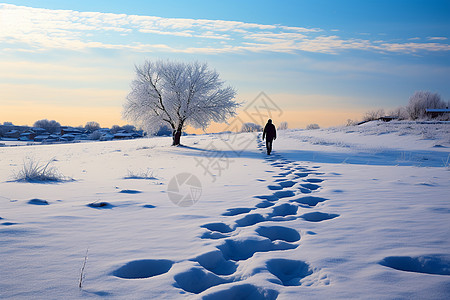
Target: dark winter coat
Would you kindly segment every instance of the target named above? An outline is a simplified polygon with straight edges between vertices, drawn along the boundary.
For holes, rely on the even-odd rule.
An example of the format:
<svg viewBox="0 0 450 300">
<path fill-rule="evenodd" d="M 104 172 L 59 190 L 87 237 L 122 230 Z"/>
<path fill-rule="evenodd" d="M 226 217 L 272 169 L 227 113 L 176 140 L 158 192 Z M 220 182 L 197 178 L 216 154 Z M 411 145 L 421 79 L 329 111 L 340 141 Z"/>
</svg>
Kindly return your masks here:
<svg viewBox="0 0 450 300">
<path fill-rule="evenodd" d="M 274 139 L 276 139 L 276 131 L 275 126 L 271 123 L 267 123 L 265 126 L 263 133 L 263 139 L 265 138 L 270 141 Z"/>
</svg>

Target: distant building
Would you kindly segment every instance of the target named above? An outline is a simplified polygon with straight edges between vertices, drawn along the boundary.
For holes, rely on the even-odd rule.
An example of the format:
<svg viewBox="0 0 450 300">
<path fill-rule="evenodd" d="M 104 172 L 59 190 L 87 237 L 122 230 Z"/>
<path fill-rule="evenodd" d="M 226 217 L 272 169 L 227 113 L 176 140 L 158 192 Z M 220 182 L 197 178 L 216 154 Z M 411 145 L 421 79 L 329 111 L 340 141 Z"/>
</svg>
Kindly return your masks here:
<svg viewBox="0 0 450 300">
<path fill-rule="evenodd" d="M 390 121 L 398 119 L 398 117 L 388 116 L 382 116 L 384 117 L 380 117 L 378 120 L 386 122 L 390 122 Z"/>
<path fill-rule="evenodd" d="M 114 135 L 113 139 L 117 140 L 118 139 L 133 139 L 133 134 L 131 133 L 118 133 L 114 134 Z"/>
<path fill-rule="evenodd" d="M 39 136 L 35 136 L 34 141 L 37 142 L 42 142 L 46 141 L 49 137 L 49 135 L 37 135 Z"/>
<path fill-rule="evenodd" d="M 11 130 L 9 131 L 5 133 L 4 132 L 4 137 L 7 138 L 14 138 L 18 139 L 20 137 L 20 133 L 21 134 L 19 130 Z"/>
<path fill-rule="evenodd" d="M 436 118 L 443 115 L 448 114 L 450 113 L 450 109 L 448 108 L 444 108 L 446 109 L 426 109 L 426 113 L 432 118 Z"/>
</svg>

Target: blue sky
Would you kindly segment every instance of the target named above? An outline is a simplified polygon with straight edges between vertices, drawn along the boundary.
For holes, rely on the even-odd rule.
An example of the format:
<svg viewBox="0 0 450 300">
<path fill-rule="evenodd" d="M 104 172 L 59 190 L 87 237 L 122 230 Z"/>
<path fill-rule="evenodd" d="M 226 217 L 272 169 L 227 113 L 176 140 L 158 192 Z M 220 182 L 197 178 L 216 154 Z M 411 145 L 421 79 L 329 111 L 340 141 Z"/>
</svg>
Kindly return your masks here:
<svg viewBox="0 0 450 300">
<path fill-rule="evenodd" d="M 195 1 L 0 1 L 0 79 L 0 122 L 9 121 L 19 124 L 30 124 L 41 118 L 54 119 L 64 124 L 77 125 L 95 120 L 106 126 L 125 123 L 120 117 L 121 107 L 132 79 L 134 65 L 141 63 L 146 59 L 173 59 L 185 61 L 199 60 L 207 62 L 221 74 L 222 78 L 238 90 L 238 101 L 249 102 L 263 90 L 284 112 L 283 119 L 288 121 L 291 127 L 303 127 L 310 123 L 318 123 L 323 126 L 344 124 L 347 119 L 360 117 L 366 110 L 382 108 L 388 109 L 407 104 L 408 98 L 417 90 L 427 90 L 439 93 L 445 101 L 450 99 L 450 42 L 450 1 L 255 1 Z"/>
</svg>

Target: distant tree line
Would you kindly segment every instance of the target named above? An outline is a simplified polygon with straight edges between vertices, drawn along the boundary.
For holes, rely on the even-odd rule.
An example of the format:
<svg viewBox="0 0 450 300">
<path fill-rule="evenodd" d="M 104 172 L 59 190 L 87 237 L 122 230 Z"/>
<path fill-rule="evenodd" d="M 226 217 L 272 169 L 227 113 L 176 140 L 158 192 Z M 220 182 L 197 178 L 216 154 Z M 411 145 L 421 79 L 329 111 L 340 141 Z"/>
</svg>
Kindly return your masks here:
<svg viewBox="0 0 450 300">
<path fill-rule="evenodd" d="M 386 114 L 384 109 L 373 110 L 366 112 L 362 119 L 363 122 L 375 120 L 388 116 L 395 119 L 402 120 L 416 120 L 437 119 L 446 121 L 450 119 L 450 114 L 427 114 L 426 109 L 444 109 L 450 107 L 450 101 L 445 102 L 438 93 L 434 93 L 427 91 L 416 91 L 409 99 L 409 101 L 407 105 L 403 107 L 399 107 L 391 111 Z M 357 123 L 356 121 L 348 120 L 348 125 L 352 125 Z"/>
<path fill-rule="evenodd" d="M 243 123 L 243 124 L 241 128 L 241 132 L 262 132 L 263 130 L 263 126 L 261 125 L 250 122 Z M 277 129 L 278 130 L 287 130 L 288 128 L 288 123 L 284 121 L 282 122 L 281 122 Z"/>
</svg>

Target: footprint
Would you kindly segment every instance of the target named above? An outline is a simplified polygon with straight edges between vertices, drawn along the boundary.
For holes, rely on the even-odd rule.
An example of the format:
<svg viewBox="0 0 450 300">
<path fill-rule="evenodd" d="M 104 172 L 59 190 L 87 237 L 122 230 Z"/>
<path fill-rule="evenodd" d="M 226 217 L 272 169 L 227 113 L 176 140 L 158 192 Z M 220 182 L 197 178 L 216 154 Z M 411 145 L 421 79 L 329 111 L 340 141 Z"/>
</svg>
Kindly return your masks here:
<svg viewBox="0 0 450 300">
<path fill-rule="evenodd" d="M 301 184 L 300 183 L 301 187 L 306 188 L 313 191 L 319 189 L 320 187 L 319 185 L 311 183 L 304 183 L 306 184 Z"/>
<path fill-rule="evenodd" d="M 317 205 L 318 203 L 330 200 L 325 198 L 312 196 L 306 196 L 296 199 L 290 201 L 295 202 L 297 202 L 296 203 L 308 205 L 308 206 L 313 207 Z"/>
<path fill-rule="evenodd" d="M 214 231 L 222 233 L 228 233 L 233 231 L 233 229 L 231 228 L 226 224 L 219 222 L 215 223 L 213 223 L 205 224 L 200 227 L 205 228 L 211 231 Z"/>
<path fill-rule="evenodd" d="M 126 190 L 122 190 L 118 193 L 132 194 L 136 194 L 141 193 L 143 192 L 137 190 L 125 189 Z"/>
<path fill-rule="evenodd" d="M 324 181 L 323 179 L 313 178 L 309 179 L 306 179 L 307 182 L 314 183 L 320 183 Z"/>
<path fill-rule="evenodd" d="M 426 256 L 418 256 L 414 257 L 406 256 L 393 256 L 384 258 L 379 264 L 388 267 L 398 270 L 403 271 L 420 273 L 442 275 L 450 275 L 450 257 L 442 255 L 428 255 Z"/>
<path fill-rule="evenodd" d="M 294 173 L 294 175 L 298 178 L 303 178 L 308 176 L 310 174 L 308 173 L 301 172 L 299 173 Z"/>
<path fill-rule="evenodd" d="M 0 225 L 7 226 L 17 225 L 19 223 L 9 222 L 2 222 L 4 223 L 0 223 Z"/>
<path fill-rule="evenodd" d="M 277 191 L 279 192 L 275 192 L 273 195 L 278 198 L 282 198 L 291 197 L 295 195 L 293 191 Z"/>
<path fill-rule="evenodd" d="M 110 209 L 114 207 L 115 206 L 107 202 L 95 202 L 87 204 L 88 207 L 100 209 Z"/>
<path fill-rule="evenodd" d="M 250 212 L 253 209 L 251 208 L 231 208 L 226 210 L 228 211 L 224 213 L 223 212 L 222 216 L 233 216 Z"/>
<path fill-rule="evenodd" d="M 258 287 L 252 284 L 242 284 L 238 285 L 234 285 L 227 289 L 211 293 L 202 297 L 202 299 L 206 300 L 227 299 L 237 299 L 268 300 L 273 300 L 277 299 L 279 292 L 275 290 Z"/>
<path fill-rule="evenodd" d="M 269 185 L 268 188 L 270 190 L 282 190 L 283 188 L 282 186 L 278 185 Z"/>
<path fill-rule="evenodd" d="M 163 274 L 168 272 L 171 268 L 174 262 L 170 260 L 160 259 L 156 260 L 152 259 L 146 259 L 142 260 L 131 261 L 121 267 L 113 272 L 112 275 L 120 278 L 129 279 L 134 279 L 147 278 Z"/>
<path fill-rule="evenodd" d="M 257 208 L 265 208 L 270 207 L 274 205 L 274 203 L 268 201 L 264 201 L 254 206 Z"/>
<path fill-rule="evenodd" d="M 308 189 L 303 187 L 299 187 L 300 192 L 304 194 L 308 194 L 312 193 L 312 191 Z"/>
<path fill-rule="evenodd" d="M 219 232 L 213 232 L 207 231 L 209 232 L 205 232 L 199 237 L 202 239 L 219 239 L 227 237 L 229 237 L 229 235 L 226 235 Z"/>
<path fill-rule="evenodd" d="M 310 212 L 312 213 L 307 213 L 301 216 L 300 217 L 307 221 L 312 222 L 319 222 L 335 218 L 339 216 L 338 214 L 331 214 L 319 212 Z"/>
<path fill-rule="evenodd" d="M 272 282 L 280 284 L 280 281 L 283 286 L 301 286 L 301 280 L 306 277 L 313 273 L 308 264 L 302 261 L 297 260 L 283 259 L 271 259 L 266 262 L 266 264 L 268 271 L 279 279 L 279 281 L 277 280 L 272 281 Z"/>
<path fill-rule="evenodd" d="M 286 172 L 279 173 L 279 175 L 284 177 L 292 173 L 293 172 L 291 169 L 290 171 L 286 171 Z"/>
<path fill-rule="evenodd" d="M 286 181 L 278 182 L 278 184 L 284 188 L 288 188 L 291 187 L 297 183 L 294 181 L 288 181 L 290 180 Z"/>
<path fill-rule="evenodd" d="M 280 199 L 274 195 L 264 195 L 262 196 L 254 196 L 254 198 L 261 199 L 269 201 L 276 201 Z"/>
<path fill-rule="evenodd" d="M 255 230 L 258 234 L 262 236 L 270 239 L 271 241 L 280 240 L 287 242 L 295 242 L 300 240 L 300 234 L 295 230 L 291 228 L 280 226 L 261 226 Z"/>
<path fill-rule="evenodd" d="M 148 204 L 147 205 L 143 205 L 142 207 L 147 208 L 156 208 L 156 206 Z"/>
<path fill-rule="evenodd" d="M 32 199 L 28 201 L 28 204 L 35 205 L 49 205 L 48 201 L 40 199 Z"/>
<path fill-rule="evenodd" d="M 280 216 L 296 215 L 298 208 L 298 206 L 289 204 L 287 203 L 286 203 L 273 207 L 272 213 L 269 214 L 269 217 Z"/>
<path fill-rule="evenodd" d="M 237 265 L 235 262 L 231 261 L 225 259 L 221 251 L 217 250 L 213 250 L 215 251 L 208 252 L 199 256 L 194 259 L 196 261 L 203 267 L 209 271 L 217 275 L 230 275 L 234 273 L 237 269 Z"/>
<path fill-rule="evenodd" d="M 176 280 L 176 285 L 185 291 L 192 293 L 198 294 L 206 290 L 211 287 L 229 282 L 229 280 L 226 280 L 214 274 L 198 267 L 194 267 L 186 271 L 178 274 L 174 276 L 175 282 Z"/>
<path fill-rule="evenodd" d="M 273 243 L 269 238 L 256 237 L 247 237 L 244 239 L 228 239 L 224 240 L 223 244 L 216 247 L 222 252 L 225 259 L 230 260 L 237 261 L 246 260 L 251 257 L 258 252 L 266 252 L 278 250 L 282 250 L 295 249 L 299 245 L 294 245 L 281 241 Z"/>
<path fill-rule="evenodd" d="M 236 227 L 242 227 L 251 226 L 261 222 L 266 221 L 266 220 L 261 214 L 255 213 L 253 214 L 249 214 L 244 217 L 240 219 L 235 221 L 236 225 Z"/>
</svg>

